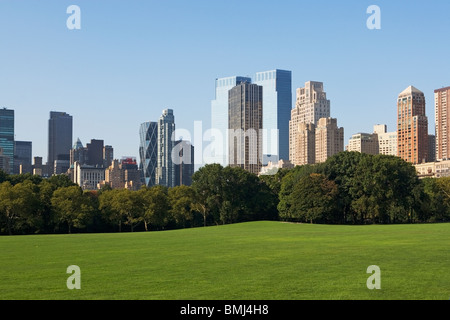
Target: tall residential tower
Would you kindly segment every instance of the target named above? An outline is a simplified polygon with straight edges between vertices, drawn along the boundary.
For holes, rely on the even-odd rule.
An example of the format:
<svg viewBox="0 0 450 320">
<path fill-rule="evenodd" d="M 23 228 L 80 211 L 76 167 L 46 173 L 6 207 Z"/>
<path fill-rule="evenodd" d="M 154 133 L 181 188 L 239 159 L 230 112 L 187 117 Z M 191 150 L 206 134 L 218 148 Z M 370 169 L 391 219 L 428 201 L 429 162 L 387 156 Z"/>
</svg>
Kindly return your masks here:
<svg viewBox="0 0 450 320">
<path fill-rule="evenodd" d="M 415 164 L 426 162 L 428 158 L 428 121 L 425 110 L 425 97 L 423 92 L 412 86 L 410 86 L 399 94 L 397 102 L 397 112 L 398 118 L 397 125 L 397 134 L 398 156 L 408 162 Z"/>
</svg>

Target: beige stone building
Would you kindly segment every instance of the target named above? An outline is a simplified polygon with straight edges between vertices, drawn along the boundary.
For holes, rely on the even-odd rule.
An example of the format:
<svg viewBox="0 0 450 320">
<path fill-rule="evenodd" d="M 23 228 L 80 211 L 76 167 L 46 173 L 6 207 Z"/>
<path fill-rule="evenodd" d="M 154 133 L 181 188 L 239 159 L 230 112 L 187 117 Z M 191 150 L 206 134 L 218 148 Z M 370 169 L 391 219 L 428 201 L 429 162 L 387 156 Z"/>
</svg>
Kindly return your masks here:
<svg viewBox="0 0 450 320">
<path fill-rule="evenodd" d="M 362 153 L 370 154 L 375 155 L 379 153 L 378 140 L 378 136 L 376 133 L 372 134 L 368 133 L 358 133 L 352 135 L 348 142 L 347 151 L 354 151 Z"/>
<path fill-rule="evenodd" d="M 378 138 L 379 154 L 397 156 L 397 133 L 396 131 L 392 132 L 387 132 L 387 126 L 384 124 L 376 124 L 378 125 L 374 125 L 374 133 L 377 134 Z"/>
<path fill-rule="evenodd" d="M 315 162 L 318 163 L 324 162 L 330 157 L 340 152 L 344 151 L 344 129 L 337 126 L 337 119 L 328 117 L 330 118 L 323 118 L 319 119 L 318 123 L 315 130 Z"/>
<path fill-rule="evenodd" d="M 397 130 L 398 134 L 397 139 L 397 155 L 406 161 L 415 164 L 426 162 L 428 158 L 428 121 L 425 110 L 426 103 L 424 93 L 413 86 L 410 86 L 400 93 L 397 100 Z"/>
<path fill-rule="evenodd" d="M 293 155 L 293 160 L 296 165 L 314 164 L 316 161 L 316 153 L 315 144 L 316 134 L 315 125 L 312 123 L 299 123 L 296 137 L 296 141 L 295 152 Z"/>
<path fill-rule="evenodd" d="M 450 87 L 445 87 L 434 91 L 435 103 L 435 147 L 436 151 L 435 156 L 436 160 L 445 160 L 450 159 L 450 145 L 449 141 L 450 135 L 449 136 L 450 124 L 450 105 L 448 105 L 450 97 Z"/>
<path fill-rule="evenodd" d="M 450 175 L 450 160 L 444 160 L 446 161 L 435 162 L 431 162 L 416 164 L 415 165 L 416 170 L 419 177 L 419 178 L 423 178 L 430 177 L 434 178 L 449 177 Z"/>
<path fill-rule="evenodd" d="M 296 162 L 296 149 L 298 145 L 296 140 L 299 126 L 300 123 L 310 123 L 317 125 L 320 118 L 326 118 L 330 117 L 330 100 L 328 100 L 322 82 L 312 81 L 308 81 L 303 88 L 298 88 L 296 91 L 296 103 L 295 108 L 292 109 L 291 114 L 291 119 L 289 123 L 289 160 L 296 165 L 301 164 Z"/>
</svg>

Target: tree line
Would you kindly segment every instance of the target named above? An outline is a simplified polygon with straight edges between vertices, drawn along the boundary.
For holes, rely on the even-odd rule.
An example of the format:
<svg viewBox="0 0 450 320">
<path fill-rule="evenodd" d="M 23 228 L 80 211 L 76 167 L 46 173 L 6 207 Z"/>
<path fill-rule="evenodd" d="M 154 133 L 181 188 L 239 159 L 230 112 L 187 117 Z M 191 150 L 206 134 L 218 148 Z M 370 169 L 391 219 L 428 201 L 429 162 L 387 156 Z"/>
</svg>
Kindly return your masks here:
<svg viewBox="0 0 450 320">
<path fill-rule="evenodd" d="M 363 154 L 356 152 L 341 152 L 321 164 L 300 166 L 290 169 L 280 169 L 275 175 L 264 175 L 259 177 L 240 168 L 224 167 L 218 164 L 207 164 L 194 173 L 192 186 L 180 186 L 168 188 L 162 186 L 144 187 L 137 191 L 122 189 L 112 189 L 107 186 L 97 191 L 84 191 L 64 175 L 53 176 L 47 179 L 28 174 L 18 175 L 8 175 L 0 170 L 0 234 L 6 234 L 147 231 L 195 227 L 259 220 L 279 220 L 293 222 L 335 224 L 372 224 L 438 222 L 450 221 L 450 178 L 419 179 L 413 165 L 393 156 Z"/>
</svg>

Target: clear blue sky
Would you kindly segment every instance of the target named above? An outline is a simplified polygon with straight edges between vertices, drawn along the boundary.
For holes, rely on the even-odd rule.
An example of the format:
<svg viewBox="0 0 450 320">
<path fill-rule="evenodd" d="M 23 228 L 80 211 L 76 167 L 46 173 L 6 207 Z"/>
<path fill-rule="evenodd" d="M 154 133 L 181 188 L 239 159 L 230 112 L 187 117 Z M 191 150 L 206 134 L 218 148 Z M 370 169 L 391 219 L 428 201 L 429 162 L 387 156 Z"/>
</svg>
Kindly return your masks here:
<svg viewBox="0 0 450 320">
<path fill-rule="evenodd" d="M 333 1 L 233 0 L 98 1 L 56 0 L 50 1 L 0 0 L 0 107 L 14 108 L 16 117 L 16 140 L 33 141 L 33 156 L 47 157 L 47 123 L 50 111 L 65 111 L 74 116 L 74 142 L 78 136 L 84 144 L 93 139 L 101 139 L 115 148 L 115 157 L 138 156 L 139 126 L 143 121 L 156 121 L 164 108 L 173 108 L 177 127 L 193 131 L 194 121 L 203 121 L 204 130 L 210 127 L 210 102 L 214 97 L 214 78 L 235 75 L 248 75 L 277 68 L 291 70 L 293 75 L 293 93 L 308 80 L 322 81 L 331 103 L 331 114 L 345 130 L 345 145 L 353 132 L 372 132 L 373 124 L 386 123 L 389 131 L 396 131 L 396 97 L 410 84 L 425 92 L 430 133 L 434 133 L 433 90 L 450 84 L 449 0 L 424 1 L 376 0 Z M 66 28 L 67 6 L 77 4 L 81 10 L 81 30 L 70 30 Z M 378 5 L 381 10 L 381 30 L 368 30 L 366 9 L 371 5 Z"/>
</svg>

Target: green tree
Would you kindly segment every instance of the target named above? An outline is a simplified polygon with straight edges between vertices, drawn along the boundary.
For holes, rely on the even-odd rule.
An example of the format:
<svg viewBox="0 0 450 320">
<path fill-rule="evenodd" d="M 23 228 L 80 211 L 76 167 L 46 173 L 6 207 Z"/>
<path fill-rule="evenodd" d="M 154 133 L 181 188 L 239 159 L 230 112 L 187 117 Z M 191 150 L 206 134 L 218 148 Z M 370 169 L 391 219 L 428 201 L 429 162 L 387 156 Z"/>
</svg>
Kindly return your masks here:
<svg viewBox="0 0 450 320">
<path fill-rule="evenodd" d="M 193 204 L 194 198 L 194 190 L 188 186 L 182 185 L 168 189 L 168 199 L 170 210 L 169 210 L 171 215 L 175 220 L 178 225 L 184 228 L 187 224 L 192 225 L 194 217 L 194 208 Z"/>
<path fill-rule="evenodd" d="M 34 212 L 37 207 L 37 198 L 36 191 L 33 184 L 29 181 L 24 181 L 23 183 L 19 183 L 13 186 L 8 180 L 0 185 L 0 212 L 2 216 L 2 220 L 5 222 L 7 231 L 10 236 L 14 232 L 24 232 L 28 227 L 32 227 L 34 222 Z"/>
<path fill-rule="evenodd" d="M 143 201 L 143 219 L 146 231 L 149 231 L 151 227 L 157 229 L 161 229 L 168 223 L 170 207 L 169 208 L 168 190 L 166 187 L 157 185 L 149 188 L 144 188 L 138 191 Z"/>
<path fill-rule="evenodd" d="M 287 221 L 291 221 L 295 219 L 295 214 L 292 208 L 296 200 L 293 195 L 293 191 L 294 187 L 303 177 L 308 176 L 313 173 L 317 173 L 317 165 L 304 165 L 302 166 L 297 166 L 290 170 L 285 174 L 281 180 L 280 190 L 278 195 L 279 201 L 277 206 L 279 214 L 280 219 Z"/>
<path fill-rule="evenodd" d="M 338 194 L 338 190 L 337 186 L 334 182 L 329 180 L 323 174 L 312 173 L 312 174 L 304 176 L 295 184 L 292 193 L 293 200 L 292 205 L 292 218 L 298 221 L 304 221 L 312 223 L 318 222 L 325 223 L 334 222 L 334 214 L 336 210 L 336 199 Z"/>
<path fill-rule="evenodd" d="M 121 191 L 118 189 L 114 189 L 110 190 L 105 190 L 101 192 L 98 198 L 99 205 L 99 209 L 104 219 L 110 222 L 114 225 L 118 225 L 118 231 L 121 232 L 122 230 L 122 224 L 124 223 L 125 219 L 121 211 L 118 211 L 115 205 L 116 194 Z"/>
<path fill-rule="evenodd" d="M 68 232 L 71 233 L 73 228 L 84 228 L 88 220 L 91 209 L 85 200 L 82 189 L 78 186 L 71 186 L 67 187 L 61 187 L 54 191 L 51 201 L 57 220 L 61 223 L 67 224 Z"/>
<path fill-rule="evenodd" d="M 195 193 L 195 209 L 202 214 L 204 222 L 204 226 L 206 226 L 208 217 L 211 216 L 213 224 L 219 221 L 220 210 L 223 200 L 222 196 L 223 178 L 223 172 L 224 168 L 219 164 L 207 164 L 195 172 L 192 177 L 192 187 Z"/>
</svg>

